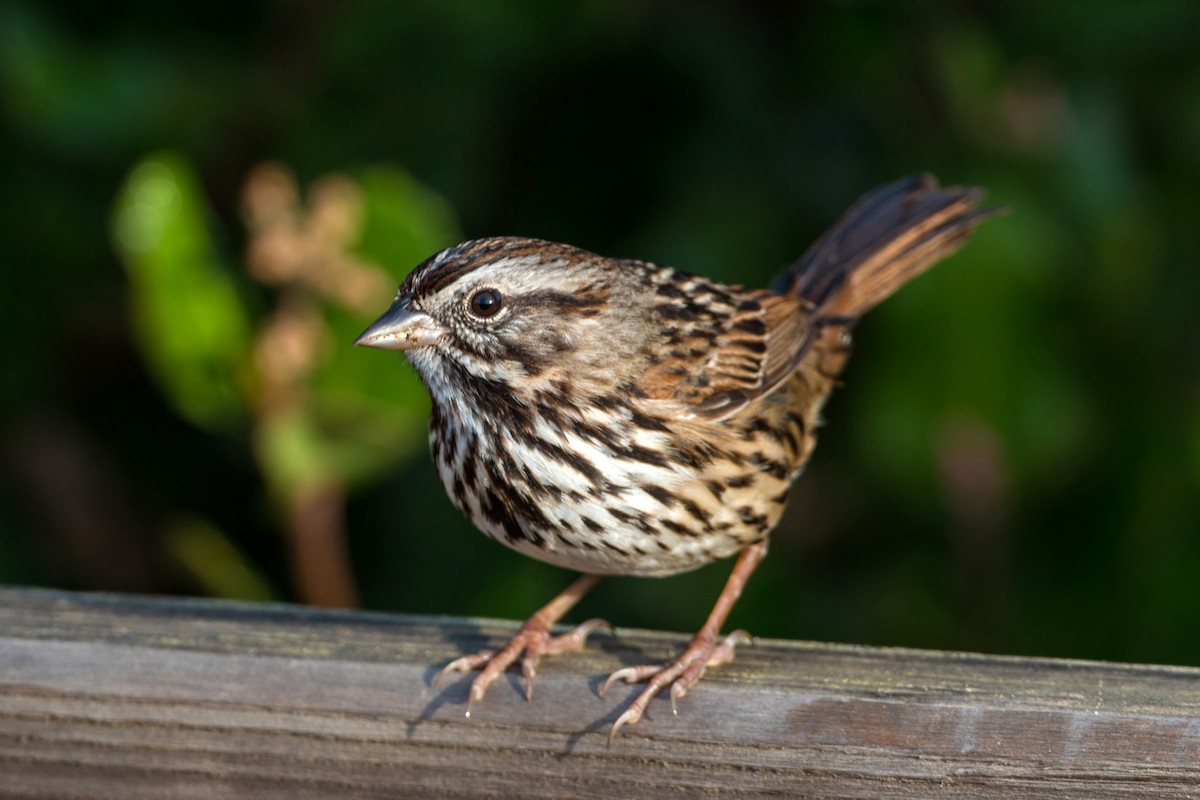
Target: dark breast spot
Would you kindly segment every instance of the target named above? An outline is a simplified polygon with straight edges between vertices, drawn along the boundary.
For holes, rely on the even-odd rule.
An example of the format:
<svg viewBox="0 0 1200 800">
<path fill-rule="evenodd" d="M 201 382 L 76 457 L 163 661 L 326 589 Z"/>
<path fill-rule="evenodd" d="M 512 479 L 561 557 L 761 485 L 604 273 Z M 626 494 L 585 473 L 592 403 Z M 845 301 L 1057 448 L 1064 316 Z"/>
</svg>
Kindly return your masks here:
<svg viewBox="0 0 1200 800">
<path fill-rule="evenodd" d="M 642 490 L 668 508 L 672 507 L 679 502 L 679 498 L 674 494 L 665 488 L 651 484 L 641 485 Z"/>
<path fill-rule="evenodd" d="M 662 519 L 662 524 L 666 529 L 675 533 L 681 536 L 688 537 L 694 536 L 695 532 L 689 529 L 684 526 L 669 519 Z"/>
<path fill-rule="evenodd" d="M 587 516 L 582 516 L 581 520 L 584 526 L 593 533 L 602 533 L 606 530 L 603 525 Z"/>
<path fill-rule="evenodd" d="M 754 481 L 757 476 L 753 473 L 746 473 L 739 476 L 733 476 L 725 479 L 726 486 L 733 488 L 744 488 L 750 486 Z"/>
</svg>

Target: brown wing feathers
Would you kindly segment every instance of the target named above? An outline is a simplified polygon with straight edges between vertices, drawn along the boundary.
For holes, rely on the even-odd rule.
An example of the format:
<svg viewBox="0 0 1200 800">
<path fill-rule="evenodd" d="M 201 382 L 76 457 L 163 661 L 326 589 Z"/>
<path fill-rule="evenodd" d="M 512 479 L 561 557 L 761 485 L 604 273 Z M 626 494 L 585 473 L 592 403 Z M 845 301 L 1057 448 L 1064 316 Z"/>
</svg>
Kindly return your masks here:
<svg viewBox="0 0 1200 800">
<path fill-rule="evenodd" d="M 958 249 L 970 235 L 975 224 L 1001 209 L 978 207 L 983 192 L 972 187 L 939 187 L 931 176 L 913 176 L 881 188 L 864 196 L 791 267 L 781 274 L 771 290 L 740 290 L 738 305 L 721 311 L 722 301 L 688 306 L 689 315 L 681 314 L 675 292 L 664 292 L 672 321 L 685 315 L 693 331 L 708 331 L 704 338 L 686 340 L 700 346 L 670 350 L 670 358 L 654 363 L 642 378 L 651 398 L 684 402 L 697 413 L 715 419 L 731 416 L 755 398 L 770 392 L 790 377 L 809 353 L 815 353 L 814 368 L 829 382 L 840 370 L 849 352 L 843 334 L 864 313 L 936 262 Z M 709 285 L 701 279 L 688 278 L 694 292 Z"/>
</svg>

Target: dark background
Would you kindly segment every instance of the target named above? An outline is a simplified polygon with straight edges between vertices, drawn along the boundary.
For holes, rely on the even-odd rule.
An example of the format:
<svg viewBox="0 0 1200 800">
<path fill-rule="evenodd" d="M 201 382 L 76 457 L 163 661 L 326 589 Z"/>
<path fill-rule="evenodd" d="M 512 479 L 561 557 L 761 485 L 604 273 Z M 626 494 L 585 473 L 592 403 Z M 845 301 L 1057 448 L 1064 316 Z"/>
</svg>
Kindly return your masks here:
<svg viewBox="0 0 1200 800">
<path fill-rule="evenodd" d="M 311 600 L 295 567 L 295 487 L 317 472 L 344 527 L 358 594 L 366 608 L 523 618 L 570 578 L 489 542 L 454 512 L 436 480 L 421 438 L 426 401 L 397 357 L 348 346 L 410 267 L 453 238 L 509 233 L 566 241 L 609 255 L 646 258 L 747 285 L 764 285 L 865 189 L 917 170 L 984 187 L 1013 213 L 988 223 L 962 253 L 907 288 L 861 324 L 844 387 L 827 405 L 828 426 L 764 563 L 729 622 L 764 636 L 1157 662 L 1200 663 L 1200 47 L 1200 5 L 1190 2 L 801 3 L 631 2 L 61 2 L 15 0 L 0 11 L 0 582 L 78 588 Z M 300 416 L 321 429 L 316 455 L 269 446 L 273 412 L 244 348 L 197 384 L 169 377 L 192 362 L 160 349 L 205 328 L 188 309 L 206 294 L 185 281 L 148 293 L 150 269 L 119 237 L 139 163 L 171 163 L 177 198 L 194 211 L 205 259 L 254 332 L 292 295 L 242 270 L 249 237 L 241 191 L 260 163 L 281 163 L 306 188 L 330 174 L 346 175 L 366 193 L 366 231 L 343 248 L 389 273 L 371 308 L 322 312 L 331 332 Z M 679 578 L 605 580 L 574 616 L 603 615 L 618 625 L 693 630 L 702 622 L 730 567 L 722 563 Z M 353 439 L 387 451 L 346 466 L 328 452 Z M 191 268 L 166 236 L 161 265 Z M 371 382 L 385 402 L 347 401 Z M 196 411 L 210 390 L 229 402 Z M 305 308 L 324 308 L 321 292 L 308 292 Z M 161 314 L 135 326 L 157 297 Z"/>
</svg>

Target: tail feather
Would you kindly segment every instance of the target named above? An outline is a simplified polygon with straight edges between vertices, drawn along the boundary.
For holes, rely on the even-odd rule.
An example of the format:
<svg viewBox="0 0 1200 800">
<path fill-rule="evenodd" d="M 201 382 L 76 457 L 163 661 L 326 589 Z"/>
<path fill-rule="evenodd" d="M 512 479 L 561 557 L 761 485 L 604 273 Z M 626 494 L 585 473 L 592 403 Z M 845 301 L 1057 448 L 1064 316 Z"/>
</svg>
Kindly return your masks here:
<svg viewBox="0 0 1200 800">
<path fill-rule="evenodd" d="M 870 192 L 849 209 L 833 227 L 810 247 L 806 254 L 777 278 L 772 289 L 800 296 L 814 306 L 819 318 L 852 324 L 855 319 L 896 291 L 899 287 L 963 245 L 978 222 L 1004 210 L 996 207 L 978 208 L 984 191 L 973 187 L 939 187 L 932 175 L 912 176 Z"/>
</svg>

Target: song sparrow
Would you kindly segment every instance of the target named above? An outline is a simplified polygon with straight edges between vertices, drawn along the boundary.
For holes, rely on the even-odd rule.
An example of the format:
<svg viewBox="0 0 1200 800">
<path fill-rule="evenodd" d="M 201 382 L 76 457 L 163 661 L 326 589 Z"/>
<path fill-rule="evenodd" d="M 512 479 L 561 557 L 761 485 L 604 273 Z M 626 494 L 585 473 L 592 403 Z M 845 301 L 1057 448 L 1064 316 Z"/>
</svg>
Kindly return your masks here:
<svg viewBox="0 0 1200 800">
<path fill-rule="evenodd" d="M 650 682 L 610 729 L 609 742 L 622 725 L 637 722 L 655 694 L 670 684 L 672 707 L 713 665 L 729 661 L 743 631 L 718 639 L 722 623 L 766 550 L 767 536 L 782 515 L 790 485 L 813 450 L 820 410 L 849 354 L 849 332 L 860 315 L 967 240 L 975 224 L 995 210 L 977 208 L 983 193 L 976 188 L 942 188 L 929 176 L 918 175 L 868 193 L 768 289 L 746 289 L 640 261 L 605 258 L 571 246 L 523 238 L 490 238 L 464 242 L 430 257 L 407 276 L 390 308 L 354 343 L 404 352 L 432 396 L 430 447 L 441 479 L 454 504 L 488 536 L 529 556 L 585 573 L 529 619 L 505 647 L 459 658 L 442 672 L 482 669 L 471 685 L 467 710 L 521 653 L 528 697 L 540 656 L 581 648 L 588 633 L 603 622 L 592 619 L 569 633 L 552 636 L 551 628 L 602 575 L 666 576 L 742 553 L 710 616 L 682 654 L 669 663 L 624 668 L 605 681 Z"/>
</svg>

